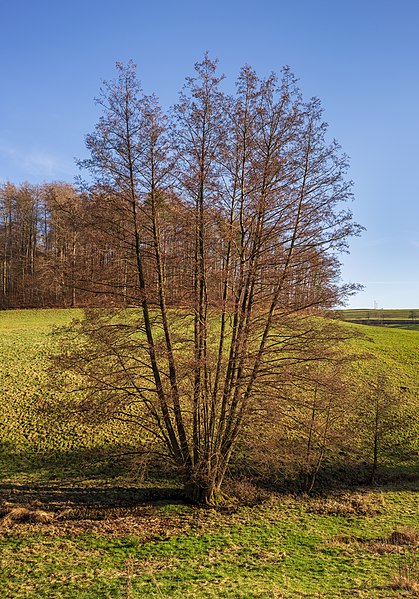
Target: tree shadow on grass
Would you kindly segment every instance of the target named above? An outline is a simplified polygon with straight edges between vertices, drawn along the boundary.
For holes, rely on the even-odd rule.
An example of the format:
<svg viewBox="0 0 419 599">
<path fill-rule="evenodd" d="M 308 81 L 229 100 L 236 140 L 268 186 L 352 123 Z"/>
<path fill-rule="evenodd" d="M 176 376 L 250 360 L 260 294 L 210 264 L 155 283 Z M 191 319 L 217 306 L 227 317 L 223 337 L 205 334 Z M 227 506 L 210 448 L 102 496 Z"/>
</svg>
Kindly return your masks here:
<svg viewBox="0 0 419 599">
<path fill-rule="evenodd" d="M 349 465 L 335 464 L 325 465 L 318 474 L 313 488 L 309 495 L 327 497 L 342 493 L 350 493 L 368 489 L 372 490 L 379 489 L 390 491 L 395 491 L 405 489 L 419 490 L 419 472 L 418 463 L 413 456 L 408 456 L 405 462 L 395 465 L 380 465 L 373 482 L 371 481 L 372 465 L 366 462 L 354 463 Z M 258 474 L 257 467 L 253 465 L 253 467 L 242 480 L 262 491 L 282 494 L 305 495 L 304 486 L 304 476 L 296 474 L 287 477 L 283 472 L 274 470 Z M 240 470 L 232 473 L 234 478 L 240 479 Z"/>
<path fill-rule="evenodd" d="M 372 464 L 364 462 L 358 464 L 348 465 L 330 465 L 325 467 L 319 474 L 315 489 L 321 492 L 329 490 L 333 491 L 337 489 L 350 490 L 366 486 L 379 488 L 384 487 L 389 490 L 397 490 L 408 485 L 419 488 L 419 470 L 417 462 L 412 455 L 409 459 L 397 465 L 380 464 L 372 481 Z"/>
<path fill-rule="evenodd" d="M 64 507 L 75 506 L 110 508 L 121 508 L 163 501 L 178 501 L 183 498 L 182 489 L 173 474 L 161 467 L 148 468 L 147 472 L 143 464 L 138 464 L 132 456 L 123 452 L 127 448 L 114 446 L 92 450 L 88 449 L 59 452 L 38 453 L 32 452 L 13 452 L 10 445 L 1 444 L 0 449 L 0 503 L 6 503 L 10 505 L 37 505 L 49 510 L 56 511 Z"/>
<path fill-rule="evenodd" d="M 114 445 L 93 449 L 80 449 L 67 451 L 38 453 L 26 451 L 18 452 L 9 444 L 4 443 L 0 445 L 0 504 L 38 506 L 49 511 L 59 511 L 63 509 L 78 509 L 80 513 L 98 514 L 103 515 L 114 510 L 132 509 L 138 506 L 184 502 L 184 496 L 179 477 L 161 464 L 145 464 L 132 452 L 132 448 Z M 232 493 L 240 503 L 261 503 L 271 493 L 301 493 L 301 486 L 297 479 L 288 479 L 279 473 L 271 472 L 271 476 L 258 477 L 256 470 L 251 475 L 232 470 L 226 484 L 227 494 Z M 319 473 L 312 495 L 326 497 L 342 491 L 354 491 L 371 486 L 369 479 L 371 468 L 369 464 L 364 463 L 351 466 L 328 465 Z M 419 489 L 419 472 L 412 461 L 409 465 L 396 467 L 380 466 L 374 487 L 389 490 L 396 490 L 407 487 Z"/>
</svg>

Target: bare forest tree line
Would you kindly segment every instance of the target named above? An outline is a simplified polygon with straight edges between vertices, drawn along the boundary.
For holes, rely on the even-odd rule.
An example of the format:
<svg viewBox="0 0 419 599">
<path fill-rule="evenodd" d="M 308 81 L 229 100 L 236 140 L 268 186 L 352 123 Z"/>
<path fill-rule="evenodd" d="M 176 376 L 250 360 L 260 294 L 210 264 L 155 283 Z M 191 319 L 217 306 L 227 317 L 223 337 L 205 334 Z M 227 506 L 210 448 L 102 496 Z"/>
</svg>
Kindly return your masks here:
<svg viewBox="0 0 419 599">
<path fill-rule="evenodd" d="M 38 185 L 26 183 L 18 185 L 8 182 L 0 186 L 0 265 L 1 275 L 0 308 L 18 308 L 136 306 L 140 297 L 136 277 L 135 252 L 122 220 L 118 220 L 118 199 L 110 194 L 106 195 L 106 206 L 112 205 L 112 211 L 103 211 L 104 192 L 98 190 L 88 195 L 69 183 L 55 182 Z M 189 205 L 172 190 L 159 197 L 159 233 L 161 248 L 161 272 L 166 292 L 166 300 L 170 306 L 187 306 L 190 300 L 193 283 L 194 242 L 191 234 L 194 218 Z M 324 301 L 319 302 L 318 291 L 327 280 L 321 268 L 328 262 L 313 249 L 295 268 L 286 290 L 287 299 L 308 307 L 332 305 L 336 299 L 331 291 L 323 287 Z M 221 236 L 226 232 L 207 229 L 207 235 L 213 234 L 208 250 L 206 271 L 210 283 L 214 305 L 223 301 L 224 286 L 221 274 L 224 268 L 223 247 L 230 242 Z M 150 227 L 145 220 L 141 234 L 149 301 L 158 305 L 159 283 L 155 268 Z M 275 275 L 273 265 L 270 273 L 269 257 L 259 276 L 259 289 L 263 289 Z M 141 209 L 146 218 L 151 218 L 146 205 Z"/>
<path fill-rule="evenodd" d="M 73 185 L 61 182 L 55 182 L 38 185 L 26 183 L 17 186 L 10 182 L 0 185 L 0 245 L 1 275 L 0 308 L 21 308 L 125 306 L 136 305 L 139 297 L 135 290 L 135 254 L 123 238 L 111 240 L 107 232 L 116 228 L 116 224 L 112 217 L 102 213 L 99 195 L 86 196 Z M 185 222 L 185 209 L 174 195 L 165 199 L 167 222 L 163 223 L 165 251 L 164 268 L 166 278 L 171 281 L 173 292 L 170 298 L 171 305 L 180 304 L 182 296 L 180 291 L 185 285 L 181 281 L 187 274 L 186 264 L 190 263 L 193 253 Z"/>
</svg>

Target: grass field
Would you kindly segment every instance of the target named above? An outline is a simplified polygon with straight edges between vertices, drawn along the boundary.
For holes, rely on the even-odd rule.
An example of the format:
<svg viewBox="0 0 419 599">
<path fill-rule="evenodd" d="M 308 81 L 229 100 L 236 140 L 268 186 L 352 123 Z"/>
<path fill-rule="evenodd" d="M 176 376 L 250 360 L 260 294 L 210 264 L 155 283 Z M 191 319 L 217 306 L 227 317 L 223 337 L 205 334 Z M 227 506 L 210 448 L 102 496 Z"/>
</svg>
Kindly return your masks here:
<svg viewBox="0 0 419 599">
<path fill-rule="evenodd" d="M 336 311 L 337 316 L 345 320 L 362 320 L 366 319 L 377 320 L 406 320 L 412 322 L 412 324 L 416 322 L 419 323 L 419 309 L 397 309 L 393 310 L 381 309 L 346 309 Z"/>
<path fill-rule="evenodd" d="M 226 511 L 204 510 L 173 503 L 120 508 L 85 507 L 71 516 L 32 507 L 21 521 L 13 521 L 13 513 L 9 512 L 9 520 L 2 528 L 2 563 L 1 592 L 3 597 L 285 597 L 361 597 L 382 598 L 414 596 L 418 565 L 415 560 L 418 537 L 417 499 L 414 489 L 361 492 L 331 497 L 326 500 L 274 496 L 263 504 Z"/>
<path fill-rule="evenodd" d="M 61 422 L 41 410 L 45 394 L 61 392 L 48 390 L 47 357 L 59 340 L 50 337 L 51 324 L 66 324 L 76 312 L 62 310 L 36 311 L 0 312 L 2 370 L 0 376 L 2 407 L 0 414 L 1 471 L 0 498 L 0 596 L 29 598 L 166 597 L 231 597 L 256 598 L 343 597 L 384 598 L 419 596 L 419 537 L 418 488 L 414 478 L 380 487 L 330 493 L 326 496 L 307 498 L 265 491 L 243 482 L 230 483 L 230 492 L 245 500 L 216 509 L 201 509 L 183 504 L 177 482 L 164 473 L 152 473 L 144 478 L 143 465 L 124 455 L 128 439 L 135 448 L 134 433 L 111 424 L 92 429 L 77 422 Z M 367 331 L 370 340 L 357 341 L 391 371 L 399 384 L 411 390 L 418 386 L 419 340 L 417 331 L 371 327 Z"/>
</svg>

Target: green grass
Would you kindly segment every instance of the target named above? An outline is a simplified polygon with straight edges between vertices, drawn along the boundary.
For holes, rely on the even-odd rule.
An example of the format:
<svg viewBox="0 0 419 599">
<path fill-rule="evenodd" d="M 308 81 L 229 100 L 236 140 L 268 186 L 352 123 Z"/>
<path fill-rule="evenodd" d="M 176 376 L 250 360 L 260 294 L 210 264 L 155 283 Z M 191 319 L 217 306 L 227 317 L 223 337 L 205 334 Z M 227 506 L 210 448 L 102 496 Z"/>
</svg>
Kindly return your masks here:
<svg viewBox="0 0 419 599">
<path fill-rule="evenodd" d="M 0 312 L 0 340 L 2 409 L 0 415 L 1 470 L 0 499 L 0 597 L 15 598 L 181 597 L 246 598 L 352 597 L 373 598 L 413 597 L 419 568 L 416 561 L 419 526 L 417 485 L 410 483 L 311 498 L 246 491 L 253 501 L 252 505 L 233 504 L 227 509 L 198 509 L 176 500 L 176 482 L 163 473 L 145 478 L 141 463 L 120 455 L 126 448 L 128 438 L 135 448 L 135 436 L 119 424 L 111 423 L 94 428 L 78 422 L 61 422 L 40 409 L 47 394 L 54 392 L 56 401 L 65 400 L 64 392 L 48 389 L 47 356 L 59 341 L 49 335 L 52 325 L 67 323 L 76 312 L 60 310 L 30 311 Z M 371 327 L 366 331 L 371 340 L 357 340 L 360 349 L 375 354 L 399 386 L 412 390 L 418 385 L 419 340 L 416 331 Z"/>
<path fill-rule="evenodd" d="M 419 388 L 419 336 L 416 330 L 398 328 L 374 326 L 363 327 L 363 325 L 347 324 L 347 326 L 362 333 L 366 336 L 356 339 L 352 344 L 357 350 L 364 351 L 378 359 L 376 363 L 365 363 L 363 368 L 374 373 L 379 366 L 392 380 L 395 386 L 405 388 L 412 392 L 412 398 L 418 398 Z"/>
<path fill-rule="evenodd" d="M 150 516 L 150 508 L 137 509 L 135 520 L 143 525 L 127 536 L 118 536 L 118 524 L 123 525 L 128 516 L 116 518 L 108 527 L 108 534 L 87 532 L 79 533 L 74 525 L 71 533 L 56 524 L 15 524 L 3 533 L 2 546 L 3 575 L 0 579 L 1 596 L 14 597 L 285 597 L 368 597 L 373 598 L 410 597 L 410 593 L 392 587 L 400 566 L 414 556 L 418 528 L 417 499 L 412 489 L 357 493 L 358 513 L 351 508 L 355 496 L 338 496 L 324 501 L 277 496 L 258 506 L 240 508 L 229 513 L 212 510 L 203 510 L 181 505 L 169 505 L 158 508 Z M 395 531 L 406 532 L 402 543 L 393 541 Z"/>
<path fill-rule="evenodd" d="M 79 310 L 19 310 L 0 312 L 0 327 L 1 335 L 0 356 L 2 360 L 2 369 L 0 375 L 0 390 L 3 408 L 0 412 L 0 443 L 3 449 L 0 459 L 0 474 L 2 480 L 17 483 L 28 479 L 41 480 L 80 471 L 80 463 L 89 462 L 92 476 L 98 469 L 109 468 L 109 460 L 115 461 L 114 453 L 121 453 L 121 441 L 129 437 L 135 445 L 136 435 L 121 424 L 108 423 L 94 427 L 80 422 L 77 418 L 66 421 L 58 418 L 55 413 L 43 408 L 53 399 L 56 404 L 65 403 L 66 391 L 50 388 L 48 356 L 60 345 L 58 339 L 50 335 L 54 327 L 66 325 L 75 317 L 81 316 Z"/>
</svg>

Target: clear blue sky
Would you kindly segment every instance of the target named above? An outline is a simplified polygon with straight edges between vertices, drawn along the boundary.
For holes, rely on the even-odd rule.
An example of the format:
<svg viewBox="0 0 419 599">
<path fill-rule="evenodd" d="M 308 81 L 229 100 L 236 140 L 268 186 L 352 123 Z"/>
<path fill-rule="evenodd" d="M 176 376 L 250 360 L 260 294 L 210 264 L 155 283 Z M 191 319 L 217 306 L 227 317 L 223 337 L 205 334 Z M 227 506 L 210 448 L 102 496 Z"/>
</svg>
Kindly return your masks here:
<svg viewBox="0 0 419 599">
<path fill-rule="evenodd" d="M 135 60 L 146 93 L 156 92 L 165 108 L 174 103 L 184 80 L 207 49 L 219 62 L 231 87 L 242 64 L 249 63 L 263 76 L 288 64 L 297 76 L 306 99 L 315 95 L 321 99 L 332 136 L 338 139 L 351 161 L 350 177 L 355 181 L 355 200 L 352 207 L 356 220 L 368 228 L 361 238 L 352 241 L 350 256 L 343 256 L 343 279 L 364 284 L 366 289 L 350 301 L 351 307 L 396 307 L 419 308 L 419 6 L 419 0 L 264 0 L 164 1 L 150 3 L 140 0 L 72 0 L 68 2 L 37 0 L 2 1 L 0 13 L 0 180 L 39 182 L 55 180 L 71 181 L 77 173 L 73 158 L 85 156 L 84 135 L 92 130 L 99 116 L 93 101 L 103 79 L 113 78 L 115 61 Z"/>
</svg>

